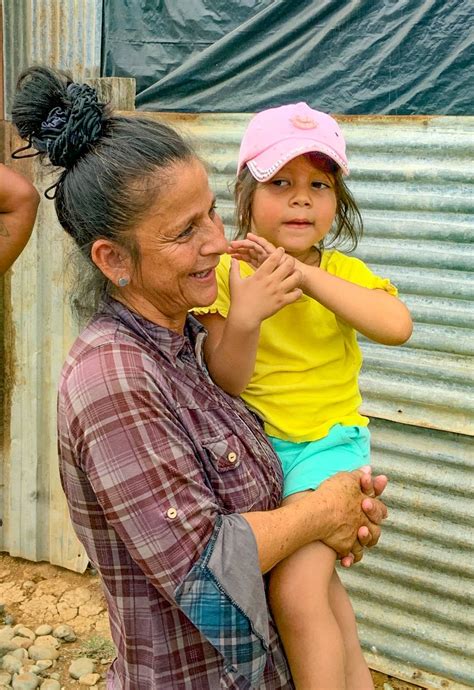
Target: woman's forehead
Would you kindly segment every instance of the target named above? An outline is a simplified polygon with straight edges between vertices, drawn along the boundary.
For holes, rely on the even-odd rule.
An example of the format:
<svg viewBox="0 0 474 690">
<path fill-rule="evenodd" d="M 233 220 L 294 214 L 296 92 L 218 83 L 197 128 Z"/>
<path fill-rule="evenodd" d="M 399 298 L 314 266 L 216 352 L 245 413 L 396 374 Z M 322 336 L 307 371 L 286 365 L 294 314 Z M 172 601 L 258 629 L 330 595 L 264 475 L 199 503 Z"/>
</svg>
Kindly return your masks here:
<svg viewBox="0 0 474 690">
<path fill-rule="evenodd" d="M 148 217 L 175 219 L 177 226 L 186 217 L 201 213 L 207 209 L 214 196 L 210 189 L 208 176 L 205 168 L 199 159 L 190 159 L 192 160 L 179 162 L 169 167 L 162 179 L 162 184 L 157 186 L 155 198 L 150 206 Z"/>
</svg>

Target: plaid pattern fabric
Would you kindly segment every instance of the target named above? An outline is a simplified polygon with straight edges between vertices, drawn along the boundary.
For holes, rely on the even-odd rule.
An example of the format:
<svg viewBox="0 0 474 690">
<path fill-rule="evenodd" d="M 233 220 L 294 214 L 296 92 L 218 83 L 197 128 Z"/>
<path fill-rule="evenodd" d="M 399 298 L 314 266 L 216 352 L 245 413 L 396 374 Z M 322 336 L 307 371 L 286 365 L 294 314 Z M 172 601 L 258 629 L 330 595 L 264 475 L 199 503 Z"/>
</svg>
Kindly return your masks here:
<svg viewBox="0 0 474 690">
<path fill-rule="evenodd" d="M 211 538 L 204 552 L 176 593 L 177 602 L 189 618 L 206 637 L 223 655 L 230 670 L 239 672 L 255 686 L 260 682 L 265 666 L 268 649 L 267 640 L 252 629 L 251 622 L 248 615 L 242 611 L 225 591 L 222 582 L 218 581 L 207 565 L 222 524 L 222 519 L 217 518 L 215 533 Z"/>
<path fill-rule="evenodd" d="M 293 689 L 286 661 L 273 623 L 268 613 L 267 640 L 249 611 L 236 604 L 244 591 L 263 591 L 261 605 L 266 605 L 256 558 L 242 559 L 241 552 L 249 545 L 226 537 L 226 525 L 244 511 L 275 509 L 281 500 L 282 477 L 279 462 L 268 444 L 258 421 L 239 400 L 233 399 L 214 385 L 200 363 L 201 327 L 190 316 L 184 337 L 148 322 L 110 298 L 75 342 L 63 368 L 59 390 L 58 413 L 60 472 L 74 527 L 90 558 L 101 575 L 118 655 L 109 673 L 109 688 L 116 690 L 251 690 Z M 222 571 L 218 582 L 208 562 L 213 550 L 232 565 Z"/>
</svg>

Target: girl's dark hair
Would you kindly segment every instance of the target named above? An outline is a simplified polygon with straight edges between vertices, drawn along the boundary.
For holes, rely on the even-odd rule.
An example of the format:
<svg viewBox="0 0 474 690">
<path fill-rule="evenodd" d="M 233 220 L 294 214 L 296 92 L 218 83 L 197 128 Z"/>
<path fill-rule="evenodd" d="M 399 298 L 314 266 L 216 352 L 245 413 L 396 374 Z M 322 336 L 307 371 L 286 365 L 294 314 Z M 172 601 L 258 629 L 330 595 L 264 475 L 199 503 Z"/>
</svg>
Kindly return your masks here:
<svg viewBox="0 0 474 690">
<path fill-rule="evenodd" d="M 363 224 L 361 215 L 355 200 L 345 182 L 341 170 L 333 160 L 322 154 L 316 153 L 305 154 L 315 167 L 333 175 L 337 202 L 334 226 L 328 236 L 328 242 L 327 246 L 332 247 L 346 245 L 350 252 L 355 249 L 362 235 L 363 229 Z M 244 238 L 251 230 L 253 197 L 259 183 L 251 174 L 246 165 L 238 176 L 234 187 L 235 209 L 235 222 L 237 229 L 236 238 Z M 320 243 L 320 250 L 324 244 Z"/>
<path fill-rule="evenodd" d="M 168 168 L 175 163 L 190 160 L 197 157 L 192 148 L 179 134 L 166 124 L 144 118 L 115 115 L 106 104 L 98 102 L 95 90 L 87 85 L 74 83 L 68 74 L 40 66 L 33 66 L 24 71 L 19 78 L 12 110 L 12 119 L 22 137 L 44 158 L 48 158 L 53 165 L 64 167 L 53 187 L 56 212 L 61 225 L 72 238 L 92 267 L 93 280 L 81 280 L 79 303 L 75 306 L 82 311 L 94 310 L 100 297 L 108 287 L 108 281 L 92 263 L 90 255 L 92 245 L 98 238 L 107 238 L 126 248 L 137 267 L 140 257 L 132 230 L 156 200 L 156 192 L 165 186 Z M 88 304 L 80 304 L 84 295 L 92 296 Z"/>
</svg>

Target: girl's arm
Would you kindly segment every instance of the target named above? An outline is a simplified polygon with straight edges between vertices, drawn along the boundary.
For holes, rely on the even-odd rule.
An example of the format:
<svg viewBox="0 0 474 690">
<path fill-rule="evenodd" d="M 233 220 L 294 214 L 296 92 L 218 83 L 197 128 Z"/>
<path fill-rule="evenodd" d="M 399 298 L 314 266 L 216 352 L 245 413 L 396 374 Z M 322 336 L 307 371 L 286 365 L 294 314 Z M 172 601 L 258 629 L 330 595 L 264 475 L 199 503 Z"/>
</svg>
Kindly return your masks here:
<svg viewBox="0 0 474 690">
<path fill-rule="evenodd" d="M 387 345 L 400 345 L 408 340 L 412 332 L 412 322 L 410 314 L 405 305 L 397 298 L 381 289 L 372 289 L 363 287 L 328 273 L 319 268 L 302 264 L 300 268 L 302 275 L 302 281 L 301 286 L 305 294 L 315 299 L 363 335 L 376 342 Z"/>
<path fill-rule="evenodd" d="M 227 319 L 218 314 L 210 314 L 196 315 L 208 332 L 204 347 L 204 351 L 207 367 L 214 382 L 232 396 L 239 396 L 246 387 L 253 373 L 260 330 L 260 325 L 251 326 L 234 319 L 230 310 Z"/>
<path fill-rule="evenodd" d="M 356 330 L 373 341 L 388 345 L 398 345 L 407 341 L 412 334 L 412 320 L 408 309 L 400 300 L 381 289 L 366 288 L 328 273 L 320 268 L 295 261 L 302 275 L 301 286 L 304 293 L 316 300 Z M 231 243 L 235 255 L 248 261 L 254 265 L 259 265 L 276 250 L 273 245 L 263 238 L 249 233 L 247 239 Z"/>
<path fill-rule="evenodd" d="M 25 246 L 30 236 L 35 221 L 39 198 L 37 191 L 27 179 L 4 165 L 0 163 L 0 275 L 6 272 Z"/>
<path fill-rule="evenodd" d="M 241 279 L 238 262 L 233 259 L 229 276 L 229 282 L 231 302 L 227 318 L 214 314 L 201 315 L 197 316 L 209 332 L 204 347 L 207 366 L 213 380 L 228 393 L 235 396 L 240 395 L 250 380 L 254 369 L 261 322 L 286 305 L 297 300 L 303 292 L 297 287 L 301 279 L 301 273 L 294 270 L 295 260 L 280 250 L 276 250 L 251 276 Z"/>
</svg>

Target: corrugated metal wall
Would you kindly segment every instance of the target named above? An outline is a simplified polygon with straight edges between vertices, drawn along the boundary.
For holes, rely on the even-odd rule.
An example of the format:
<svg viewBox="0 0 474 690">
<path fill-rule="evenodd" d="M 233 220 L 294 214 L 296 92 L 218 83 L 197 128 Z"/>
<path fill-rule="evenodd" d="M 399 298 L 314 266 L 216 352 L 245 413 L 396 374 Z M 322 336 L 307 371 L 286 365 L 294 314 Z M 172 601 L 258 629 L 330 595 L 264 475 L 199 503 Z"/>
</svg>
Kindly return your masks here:
<svg viewBox="0 0 474 690">
<path fill-rule="evenodd" d="M 34 561 L 44 560 L 75 570 L 85 570 L 88 560 L 72 529 L 58 473 L 56 429 L 56 391 L 60 369 L 76 333 L 70 314 L 64 272 L 70 248 L 57 223 L 53 203 L 42 200 L 33 234 L 28 246 L 5 279 L 6 328 L 8 332 L 5 359 L 7 388 L 6 392 L 5 433 L 8 437 L 4 454 L 4 506 L 1 550 Z M 32 165 L 28 172 L 41 192 L 52 183 L 48 172 L 46 175 L 34 159 L 30 163 L 26 161 L 22 165 Z"/>
<path fill-rule="evenodd" d="M 5 361 L 5 391 L 2 511 L 3 527 L 0 532 L 0 549 L 31 560 L 44 560 L 76 570 L 85 570 L 87 559 L 71 528 L 57 467 L 56 432 L 56 386 L 60 368 L 75 333 L 69 314 L 63 274 L 68 248 L 57 225 L 53 203 L 42 200 L 31 242 L 4 281 Z M 5 102 L 7 113 L 10 109 L 15 83 L 19 72 L 30 64 L 42 63 L 70 71 L 78 79 L 100 76 L 102 18 L 102 0 L 3 0 Z M 14 165 L 30 176 L 41 190 L 51 183 L 49 175 L 40 170 L 34 162 L 23 161 Z M 11 146 L 11 128 L 6 124 L 5 158 L 8 162 Z"/>
<path fill-rule="evenodd" d="M 34 63 L 47 65 L 68 70 L 78 79 L 100 76 L 102 23 L 102 0 L 3 0 L 5 109 L 9 117 L 15 84 L 19 73 L 27 66 Z"/>
<path fill-rule="evenodd" d="M 474 568 L 473 550 L 474 520 L 472 507 L 474 491 L 473 470 L 473 438 L 463 435 L 403 425 L 383 420 L 372 420 L 374 467 L 387 473 L 390 478 L 387 500 L 390 513 L 381 542 L 375 551 L 367 554 L 361 566 L 342 573 L 358 616 L 360 633 L 372 667 L 431 687 L 448 688 L 472 686 L 474 679 L 474 621 L 472 603 Z M 454 683 L 442 685 L 445 678 L 453 679 Z"/>
<path fill-rule="evenodd" d="M 340 120 L 347 138 L 352 167 L 351 186 L 360 202 L 368 231 L 358 253 L 378 272 L 389 276 L 397 283 L 417 319 L 413 340 L 404 348 L 384 348 L 364 342 L 366 363 L 362 381 L 366 412 L 376 418 L 373 423 L 374 466 L 392 478 L 387 497 L 392 516 L 385 529 L 381 545 L 357 568 L 343 574 L 352 594 L 370 663 L 376 668 L 432 687 L 463 688 L 472 682 L 471 620 L 469 605 L 472 599 L 472 454 L 472 358 L 472 247 L 467 229 L 472 226 L 472 159 L 474 118 L 443 118 L 345 117 Z M 11 386 L 10 441 L 5 459 L 5 534 L 2 548 L 32 560 L 45 559 L 80 571 L 86 562 L 72 535 L 57 480 L 55 436 L 55 390 L 59 370 L 74 333 L 64 295 L 65 240 L 57 229 L 52 204 L 42 201 L 36 235 L 11 273 L 7 297 L 12 335 L 9 361 L 14 380 Z M 232 204 L 228 184 L 232 181 L 239 139 L 249 117 L 242 115 L 169 115 L 165 117 L 198 138 L 202 155 L 212 163 L 211 174 L 226 225 L 231 226 Z M 35 171 L 35 178 L 43 187 L 48 183 Z"/>
<path fill-rule="evenodd" d="M 372 667 L 427 687 L 460 689 L 474 685 L 473 584 L 473 533 L 474 368 L 473 193 L 474 117 L 344 117 L 338 118 L 346 136 L 352 173 L 348 181 L 361 207 L 365 223 L 365 236 L 356 253 L 380 274 L 388 276 L 397 284 L 416 321 L 412 339 L 404 347 L 390 348 L 363 341 L 365 363 L 361 381 L 365 412 L 373 417 L 373 468 L 391 476 L 386 498 L 391 512 L 380 544 L 358 567 L 342 572 L 356 610 L 365 651 Z M 249 117 L 244 115 L 166 115 L 166 119 L 198 139 L 200 152 L 209 161 L 220 213 L 231 233 L 233 207 L 229 187 L 233 180 L 239 140 Z"/>
</svg>

